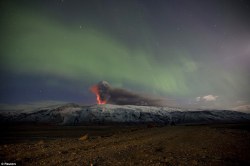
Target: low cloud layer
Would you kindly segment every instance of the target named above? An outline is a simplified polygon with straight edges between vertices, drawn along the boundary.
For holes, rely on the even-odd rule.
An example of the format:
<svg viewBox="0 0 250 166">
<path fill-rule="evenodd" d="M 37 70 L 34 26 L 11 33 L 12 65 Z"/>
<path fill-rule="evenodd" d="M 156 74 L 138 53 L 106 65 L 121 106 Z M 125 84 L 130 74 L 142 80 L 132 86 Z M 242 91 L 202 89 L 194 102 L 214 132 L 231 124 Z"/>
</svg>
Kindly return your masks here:
<svg viewBox="0 0 250 166">
<path fill-rule="evenodd" d="M 202 97 L 197 97 L 196 100 L 197 102 L 202 101 L 216 101 L 218 97 L 218 96 L 211 95 L 207 95 Z"/>
<path fill-rule="evenodd" d="M 242 105 L 232 108 L 232 110 L 237 111 L 248 113 L 250 113 L 250 105 Z"/>
</svg>

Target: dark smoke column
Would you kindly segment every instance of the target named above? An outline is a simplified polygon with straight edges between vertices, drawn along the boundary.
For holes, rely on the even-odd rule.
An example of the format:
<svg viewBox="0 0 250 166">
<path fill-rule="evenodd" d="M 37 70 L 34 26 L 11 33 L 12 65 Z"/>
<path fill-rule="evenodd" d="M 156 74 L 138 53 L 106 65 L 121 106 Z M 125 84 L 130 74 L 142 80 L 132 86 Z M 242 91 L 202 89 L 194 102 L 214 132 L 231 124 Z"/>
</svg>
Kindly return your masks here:
<svg viewBox="0 0 250 166">
<path fill-rule="evenodd" d="M 132 92 L 128 90 L 120 88 L 113 88 L 109 83 L 105 81 L 102 81 L 97 84 L 92 86 L 91 89 L 92 92 L 96 95 L 97 103 L 100 104 L 108 104 L 127 105 L 135 105 L 154 106 L 169 106 L 171 101 L 164 98 L 159 98 L 148 96 L 134 92 Z M 170 105 L 174 106 L 173 104 Z"/>
<path fill-rule="evenodd" d="M 109 83 L 105 81 L 102 81 L 97 84 L 91 87 L 91 91 L 96 95 L 97 103 L 100 104 L 106 104 L 108 101 L 110 97 L 109 92 L 110 94 L 110 88 L 111 90 Z"/>
</svg>

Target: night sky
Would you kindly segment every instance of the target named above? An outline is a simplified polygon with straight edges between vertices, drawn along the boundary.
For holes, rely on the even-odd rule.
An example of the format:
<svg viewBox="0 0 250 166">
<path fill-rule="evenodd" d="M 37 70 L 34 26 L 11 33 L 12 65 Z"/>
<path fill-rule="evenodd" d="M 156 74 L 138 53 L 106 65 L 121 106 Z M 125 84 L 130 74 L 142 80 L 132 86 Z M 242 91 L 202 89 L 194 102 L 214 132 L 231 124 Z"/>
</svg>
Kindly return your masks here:
<svg viewBox="0 0 250 166">
<path fill-rule="evenodd" d="M 226 108 L 250 103 L 250 2 L 246 0 L 129 0 L 39 0 L 2 0 L 0 10 L 1 14 L 0 41 L 0 103 L 20 103 L 46 101 L 60 101 L 90 104 L 96 103 L 95 96 L 88 90 L 92 85 L 102 80 L 108 81 L 112 86 L 155 96 L 171 99 L 184 104 L 203 106 Z"/>
</svg>

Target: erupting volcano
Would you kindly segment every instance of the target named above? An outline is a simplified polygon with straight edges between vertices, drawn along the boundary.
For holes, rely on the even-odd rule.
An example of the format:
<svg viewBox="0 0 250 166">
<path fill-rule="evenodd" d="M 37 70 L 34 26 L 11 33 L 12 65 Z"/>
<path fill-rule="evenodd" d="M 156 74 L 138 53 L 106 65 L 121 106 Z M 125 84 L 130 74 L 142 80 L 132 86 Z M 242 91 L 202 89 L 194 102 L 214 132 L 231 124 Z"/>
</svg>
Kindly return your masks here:
<svg viewBox="0 0 250 166">
<path fill-rule="evenodd" d="M 97 104 L 106 104 L 107 101 L 101 99 L 100 95 L 99 94 L 97 85 L 95 85 L 91 87 L 91 91 L 96 95 Z"/>
<path fill-rule="evenodd" d="M 91 91 L 96 95 L 97 104 L 106 104 L 110 96 L 108 94 L 110 85 L 105 81 L 102 81 L 98 83 L 99 84 L 94 85 L 91 87 Z"/>
<path fill-rule="evenodd" d="M 107 104 L 126 105 L 135 105 L 154 106 L 168 106 L 170 105 L 170 101 L 164 98 L 160 98 L 154 97 L 148 95 L 144 95 L 139 93 L 133 92 L 126 89 L 118 88 L 114 88 L 106 81 L 102 81 L 97 84 L 93 85 L 90 89 L 96 96 L 97 104 Z"/>
</svg>

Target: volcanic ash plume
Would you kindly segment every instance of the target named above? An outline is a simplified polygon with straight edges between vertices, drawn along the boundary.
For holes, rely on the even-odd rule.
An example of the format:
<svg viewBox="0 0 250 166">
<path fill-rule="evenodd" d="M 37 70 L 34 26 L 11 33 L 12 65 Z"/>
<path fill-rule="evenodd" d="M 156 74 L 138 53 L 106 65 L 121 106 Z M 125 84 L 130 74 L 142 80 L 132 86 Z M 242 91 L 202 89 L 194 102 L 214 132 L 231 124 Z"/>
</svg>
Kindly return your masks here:
<svg viewBox="0 0 250 166">
<path fill-rule="evenodd" d="M 110 94 L 110 87 L 109 83 L 105 81 L 102 81 L 97 84 L 91 87 L 91 91 L 96 95 L 97 103 L 100 104 L 106 104 L 110 97 L 109 92 Z"/>
<path fill-rule="evenodd" d="M 92 86 L 91 89 L 92 92 L 96 95 L 97 103 L 100 104 L 108 104 L 127 105 L 140 105 L 159 106 L 165 106 L 169 105 L 169 101 L 165 100 L 167 99 L 163 99 L 155 98 L 136 93 L 129 91 L 125 89 L 117 88 L 112 88 L 109 83 L 105 81 L 102 81 L 97 84 Z"/>
</svg>

